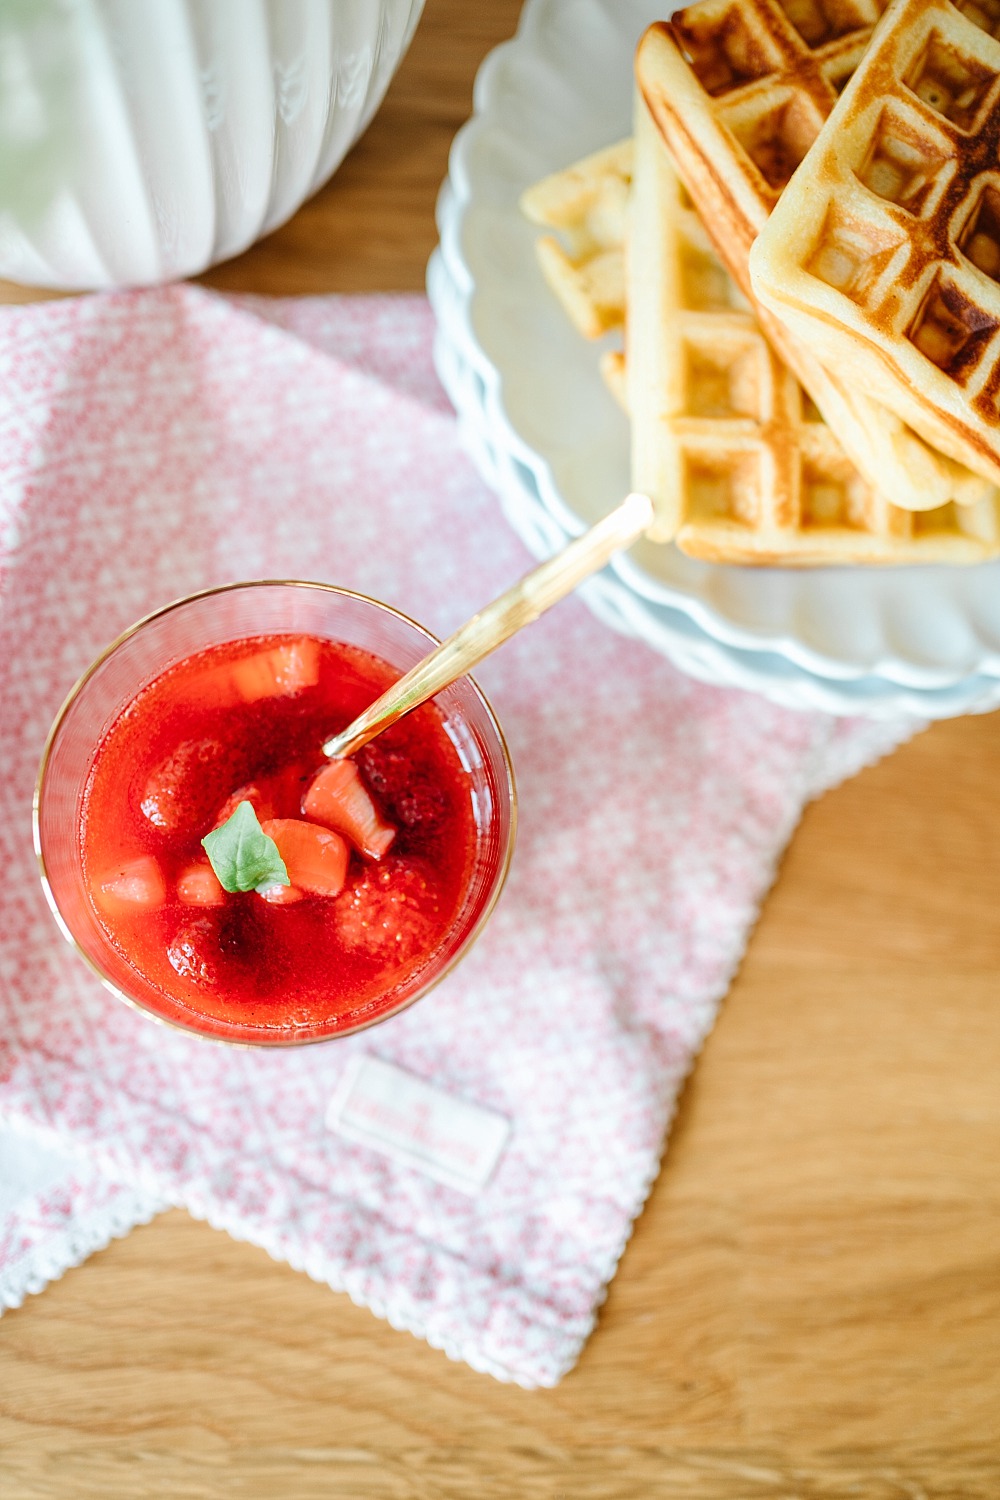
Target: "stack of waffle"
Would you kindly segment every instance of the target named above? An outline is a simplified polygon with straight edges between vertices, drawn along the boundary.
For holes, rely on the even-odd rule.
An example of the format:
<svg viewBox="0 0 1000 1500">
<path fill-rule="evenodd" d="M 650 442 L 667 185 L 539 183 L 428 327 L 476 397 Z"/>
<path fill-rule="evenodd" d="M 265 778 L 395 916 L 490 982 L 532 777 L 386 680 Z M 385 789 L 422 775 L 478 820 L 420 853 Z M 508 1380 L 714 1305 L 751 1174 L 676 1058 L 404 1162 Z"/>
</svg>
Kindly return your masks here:
<svg viewBox="0 0 1000 1500">
<path fill-rule="evenodd" d="M 657 501 L 659 538 L 715 562 L 787 564 L 975 562 L 1000 554 L 1000 41 L 999 0 L 808 0 L 702 0 L 649 29 L 637 49 L 635 136 L 546 179 L 524 194 L 524 212 L 549 230 L 537 246 L 544 274 L 582 334 L 595 339 L 622 327 L 625 350 L 605 351 L 601 368 L 631 417 L 633 485 Z"/>
</svg>

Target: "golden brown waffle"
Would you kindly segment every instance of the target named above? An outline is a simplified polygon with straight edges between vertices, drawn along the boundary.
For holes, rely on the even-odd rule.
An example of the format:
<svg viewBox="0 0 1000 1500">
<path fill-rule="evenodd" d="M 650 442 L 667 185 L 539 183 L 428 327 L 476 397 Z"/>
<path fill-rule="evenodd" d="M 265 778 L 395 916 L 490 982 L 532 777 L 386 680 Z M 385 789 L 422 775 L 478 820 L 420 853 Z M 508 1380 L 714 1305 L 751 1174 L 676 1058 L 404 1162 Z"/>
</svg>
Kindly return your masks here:
<svg viewBox="0 0 1000 1500">
<path fill-rule="evenodd" d="M 522 211 L 538 225 L 558 231 L 562 238 L 547 234 L 536 242 L 536 255 L 547 282 L 575 328 L 590 340 L 625 327 L 625 242 L 627 210 L 632 178 L 633 144 L 631 137 L 551 175 L 526 190 L 521 199 Z M 682 241 L 685 293 L 692 307 L 738 307 L 745 311 L 749 306 L 722 265 L 682 186 L 675 180 L 679 201 L 675 228 Z M 618 349 L 603 351 L 599 363 L 608 386 L 625 409 L 625 355 Z M 600 261 L 599 275 L 590 274 L 595 261 Z"/>
<path fill-rule="evenodd" d="M 536 246 L 540 269 L 576 327 L 586 338 L 596 338 L 622 325 L 624 310 L 623 259 L 624 216 L 630 182 L 632 145 L 629 139 L 592 155 L 572 167 L 543 179 L 525 192 L 520 202 L 523 213 L 537 224 L 560 231 L 562 240 L 548 234 Z"/>
<path fill-rule="evenodd" d="M 863 55 L 884 0 L 762 0 L 700 0 L 665 23 L 658 23 L 642 38 L 636 60 L 636 79 L 676 164 L 731 273 L 751 298 L 749 257 L 752 244 L 835 103 L 837 95 Z M 854 462 L 892 501 L 908 509 L 930 509 L 950 499 L 970 504 L 990 496 L 994 486 L 927 444 L 899 416 L 860 388 L 825 368 L 808 343 L 794 336 L 768 309 L 756 308 L 768 337 L 811 394 Z"/>
<path fill-rule="evenodd" d="M 920 424 L 938 446 L 1000 482 L 1000 41 L 1000 7 L 995 0 L 973 0 L 957 7 L 942 0 L 899 0 L 891 8 L 864 60 L 766 228 L 753 258 L 755 285 L 799 339 L 808 339 L 821 357 L 873 391 L 906 421 Z"/>
<path fill-rule="evenodd" d="M 660 510 L 662 540 L 672 534 L 687 553 L 719 562 L 801 564 L 815 563 L 976 561 L 1000 553 L 1000 506 L 991 501 L 960 509 L 951 504 L 919 515 L 890 505 L 860 477 L 793 377 L 770 348 L 739 289 L 723 269 L 644 109 L 637 105 L 635 156 L 619 154 L 619 169 L 632 183 L 628 254 L 628 359 L 609 351 L 601 360 L 607 378 L 631 413 L 633 486 L 652 494 Z M 572 182 L 591 169 L 583 162 L 566 174 Z M 546 192 L 558 194 L 558 182 L 549 178 Z M 573 234 L 578 226 L 566 221 L 562 229 Z"/>
<path fill-rule="evenodd" d="M 626 389 L 632 428 L 632 487 L 651 493 L 663 512 L 673 500 L 677 513 L 677 544 L 688 554 L 717 561 L 792 564 L 979 560 L 1000 550 L 1000 505 L 995 498 L 966 508 L 950 504 L 920 513 L 893 506 L 857 471 L 796 380 L 773 349 L 734 285 L 720 285 L 705 275 L 706 237 L 700 221 L 682 202 L 680 187 L 659 135 L 643 107 L 637 110 L 631 218 L 626 257 L 627 340 Z"/>
</svg>

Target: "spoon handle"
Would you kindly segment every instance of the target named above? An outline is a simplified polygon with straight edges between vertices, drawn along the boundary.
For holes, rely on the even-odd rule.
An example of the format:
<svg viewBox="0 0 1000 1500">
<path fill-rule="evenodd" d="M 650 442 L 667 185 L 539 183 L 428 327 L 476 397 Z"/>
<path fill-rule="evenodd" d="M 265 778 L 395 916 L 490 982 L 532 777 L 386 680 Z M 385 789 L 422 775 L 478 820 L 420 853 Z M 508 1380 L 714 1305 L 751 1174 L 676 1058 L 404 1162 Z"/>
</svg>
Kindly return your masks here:
<svg viewBox="0 0 1000 1500">
<path fill-rule="evenodd" d="M 409 711 L 430 698 L 459 677 L 465 675 L 487 655 L 577 587 L 586 578 L 605 565 L 616 552 L 638 540 L 650 527 L 654 518 L 654 505 L 647 495 L 632 493 L 613 511 L 486 606 L 412 668 L 343 731 L 325 743 L 322 751 L 333 760 L 350 756 Z"/>
</svg>

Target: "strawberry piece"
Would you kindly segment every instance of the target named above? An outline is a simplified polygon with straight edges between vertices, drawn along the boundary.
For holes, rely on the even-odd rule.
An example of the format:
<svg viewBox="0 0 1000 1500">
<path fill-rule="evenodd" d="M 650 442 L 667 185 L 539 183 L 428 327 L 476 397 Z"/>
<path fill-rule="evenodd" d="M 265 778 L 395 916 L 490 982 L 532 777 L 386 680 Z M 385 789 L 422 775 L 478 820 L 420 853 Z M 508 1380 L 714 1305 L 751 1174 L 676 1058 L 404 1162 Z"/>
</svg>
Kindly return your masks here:
<svg viewBox="0 0 1000 1500">
<path fill-rule="evenodd" d="M 250 702 L 273 696 L 289 696 L 315 684 L 319 676 L 319 643 L 309 639 L 298 639 L 272 648 L 231 664 L 229 671 L 234 688 L 240 700 Z"/>
<path fill-rule="evenodd" d="M 363 869 L 337 902 L 335 909 L 338 936 L 346 948 L 366 951 L 383 962 L 394 955 L 400 964 L 430 949 L 440 925 L 441 903 L 439 891 L 428 869 L 422 861 L 389 855 L 380 865 Z"/>
<path fill-rule="evenodd" d="M 140 804 L 143 814 L 154 827 L 169 833 L 194 833 L 206 826 L 228 781 L 232 785 L 232 753 L 215 737 L 184 741 L 150 773 L 145 785 Z"/>
<path fill-rule="evenodd" d="M 180 901 L 185 904 L 205 907 L 224 905 L 226 900 L 226 893 L 210 864 L 201 861 L 182 870 L 177 881 L 177 894 Z"/>
<path fill-rule="evenodd" d="M 350 855 L 348 845 L 338 833 L 298 819 L 271 819 L 262 823 L 263 832 L 273 839 L 285 864 L 292 887 L 315 894 L 331 897 L 339 894 L 345 883 Z"/>
<path fill-rule="evenodd" d="M 221 957 L 220 930 L 214 914 L 207 914 L 182 926 L 171 941 L 166 950 L 168 959 L 175 972 L 182 978 L 198 984 L 213 987 L 219 983 Z"/>
<path fill-rule="evenodd" d="M 377 861 L 383 857 L 395 838 L 396 829 L 383 819 L 363 782 L 356 764 L 350 759 L 332 760 L 319 772 L 308 788 L 303 799 L 302 808 L 306 816 L 315 822 L 344 834 L 364 856 Z"/>
<path fill-rule="evenodd" d="M 363 748 L 358 757 L 368 782 L 395 820 L 410 829 L 431 833 L 441 826 L 447 814 L 447 798 L 439 786 L 415 767 L 412 758 L 401 751 L 387 746 L 378 740 Z"/>
<path fill-rule="evenodd" d="M 213 827 L 218 828 L 229 819 L 241 801 L 250 801 L 260 822 L 289 815 L 297 817 L 301 796 L 301 788 L 306 776 L 300 764 L 292 764 L 273 775 L 261 777 L 236 789 L 226 800 L 217 813 Z"/>
<path fill-rule="evenodd" d="M 138 907 L 153 909 L 162 905 L 166 898 L 166 883 L 160 864 L 153 856 L 143 855 L 115 866 L 104 874 L 96 883 L 94 890 L 95 901 L 101 908 L 110 913 Z"/>
<path fill-rule="evenodd" d="M 230 794 L 216 815 L 213 825 L 213 831 L 227 822 L 242 801 L 249 801 L 253 807 L 259 821 L 274 818 L 278 811 L 273 798 L 257 781 L 243 785 Z"/>
</svg>

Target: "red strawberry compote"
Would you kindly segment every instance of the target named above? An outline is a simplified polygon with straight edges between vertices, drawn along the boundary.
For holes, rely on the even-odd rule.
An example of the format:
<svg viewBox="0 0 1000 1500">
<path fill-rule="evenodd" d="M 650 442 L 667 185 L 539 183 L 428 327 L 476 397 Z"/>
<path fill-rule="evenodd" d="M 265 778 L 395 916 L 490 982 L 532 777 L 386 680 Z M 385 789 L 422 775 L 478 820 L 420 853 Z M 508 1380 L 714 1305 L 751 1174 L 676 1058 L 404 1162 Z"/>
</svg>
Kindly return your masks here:
<svg viewBox="0 0 1000 1500">
<path fill-rule="evenodd" d="M 101 933 L 117 957 L 141 982 L 144 1007 L 205 1034 L 245 1041 L 308 1040 L 354 1029 L 394 1010 L 442 964 L 450 935 L 467 906 L 479 835 L 470 772 L 441 713 L 432 703 L 412 712 L 348 762 L 328 762 L 320 747 L 380 694 L 399 673 L 366 650 L 313 637 L 274 634 L 213 645 L 174 664 L 143 687 L 102 733 L 83 787 L 79 827 L 83 882 Z M 249 802 L 262 834 L 273 840 L 287 870 L 288 884 L 225 890 L 201 841 Z"/>
</svg>

